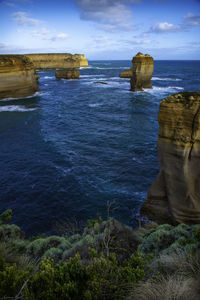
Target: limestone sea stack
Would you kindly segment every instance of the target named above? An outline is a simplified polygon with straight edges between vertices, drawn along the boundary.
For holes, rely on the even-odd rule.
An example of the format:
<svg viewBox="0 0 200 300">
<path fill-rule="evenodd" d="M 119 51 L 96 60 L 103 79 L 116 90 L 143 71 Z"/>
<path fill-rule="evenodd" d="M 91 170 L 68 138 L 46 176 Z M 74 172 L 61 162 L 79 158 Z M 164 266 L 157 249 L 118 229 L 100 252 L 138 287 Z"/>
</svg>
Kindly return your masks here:
<svg viewBox="0 0 200 300">
<path fill-rule="evenodd" d="M 144 87 L 145 88 L 152 88 L 151 81 L 152 76 L 154 67 L 154 63 L 153 59 L 150 55 L 146 54 L 145 55 L 139 52 L 132 60 L 132 69 L 131 67 L 132 72 L 132 76 L 130 81 L 131 85 L 131 90 L 134 91 L 142 91 Z"/>
<path fill-rule="evenodd" d="M 0 55 L 0 99 L 12 97 L 13 98 L 24 97 L 32 95 L 39 90 L 37 83 L 37 78 L 35 72 L 34 67 L 31 61 L 26 57 L 22 55 Z"/>
<path fill-rule="evenodd" d="M 26 54 L 26 58 L 27 57 L 31 60 L 34 65 L 35 69 L 45 69 L 64 68 L 71 68 L 88 67 L 88 62 L 85 56 L 86 55 L 78 54 L 74 54 L 74 55 L 67 53 L 45 53 L 41 54 Z"/>
<path fill-rule="evenodd" d="M 184 223 L 189 224 L 196 223 L 200 223 L 200 92 L 185 92 L 169 96 L 164 99 L 160 105 L 159 118 L 159 127 L 158 150 L 160 168 L 160 172 L 149 190 L 147 198 L 141 209 L 141 215 L 146 216 L 159 223 Z"/>
<path fill-rule="evenodd" d="M 63 78 L 64 79 L 78 79 L 80 75 L 80 72 L 74 68 L 66 68 L 68 69 L 64 69 L 56 71 L 55 74 L 56 78 L 59 79 Z"/>
</svg>

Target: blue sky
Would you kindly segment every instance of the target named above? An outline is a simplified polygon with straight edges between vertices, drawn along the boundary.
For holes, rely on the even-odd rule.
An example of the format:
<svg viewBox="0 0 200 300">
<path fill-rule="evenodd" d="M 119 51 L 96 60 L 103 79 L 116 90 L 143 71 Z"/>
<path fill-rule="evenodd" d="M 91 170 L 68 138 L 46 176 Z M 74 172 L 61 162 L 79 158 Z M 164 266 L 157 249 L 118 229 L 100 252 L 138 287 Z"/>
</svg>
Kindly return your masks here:
<svg viewBox="0 0 200 300">
<path fill-rule="evenodd" d="M 0 53 L 43 53 L 60 52 L 85 54 L 89 60 L 106 59 L 125 59 L 129 60 L 138 52 L 149 53 L 156 59 L 200 59 L 200 0 L 57 0 L 53 1 L 31 0 L 0 0 Z"/>
</svg>

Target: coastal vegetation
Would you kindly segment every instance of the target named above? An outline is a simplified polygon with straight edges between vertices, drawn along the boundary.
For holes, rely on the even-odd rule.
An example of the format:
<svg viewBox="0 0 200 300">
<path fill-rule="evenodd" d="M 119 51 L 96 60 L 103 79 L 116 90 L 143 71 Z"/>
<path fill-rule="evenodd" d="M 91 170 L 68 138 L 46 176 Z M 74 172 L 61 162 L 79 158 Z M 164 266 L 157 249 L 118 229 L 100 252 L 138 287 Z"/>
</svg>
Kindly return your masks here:
<svg viewBox="0 0 200 300">
<path fill-rule="evenodd" d="M 109 216 L 104 220 L 100 217 L 95 220 L 89 220 L 87 225 L 83 228 L 82 232 L 67 230 L 67 226 L 61 235 L 47 236 L 43 235 L 35 237 L 25 238 L 24 234 L 18 226 L 10 223 L 12 219 L 12 210 L 7 210 L 0 215 L 0 291 L 1 299 L 97 299 L 149 299 L 199 299 L 200 293 L 199 287 L 200 269 L 200 225 L 188 225 L 182 224 L 175 226 L 166 224 L 158 226 L 154 223 L 150 223 L 134 230 L 114 219 Z"/>
</svg>

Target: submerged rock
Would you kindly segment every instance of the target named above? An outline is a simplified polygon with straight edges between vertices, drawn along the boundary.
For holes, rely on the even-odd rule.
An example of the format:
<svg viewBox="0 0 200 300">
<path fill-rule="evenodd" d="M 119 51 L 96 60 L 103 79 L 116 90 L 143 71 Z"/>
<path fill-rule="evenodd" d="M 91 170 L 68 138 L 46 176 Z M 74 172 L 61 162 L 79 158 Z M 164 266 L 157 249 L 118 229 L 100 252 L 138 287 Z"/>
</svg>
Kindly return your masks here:
<svg viewBox="0 0 200 300">
<path fill-rule="evenodd" d="M 59 70 L 55 72 L 55 75 L 57 79 L 63 78 L 64 79 L 78 79 L 80 74 L 80 72 L 74 68 L 69 68 L 65 69 Z"/>
<path fill-rule="evenodd" d="M 12 97 L 13 98 L 24 97 L 32 95 L 37 91 L 40 91 L 37 84 L 37 80 L 33 64 L 28 58 L 23 55 L 0 55 L 0 99 Z"/>
<path fill-rule="evenodd" d="M 141 209 L 141 215 L 146 216 L 159 223 L 200 223 L 200 92 L 185 92 L 172 95 L 164 99 L 160 105 L 159 118 L 159 127 L 158 150 L 160 171 L 156 179 L 153 183 L 148 193 L 147 198 Z"/>
<path fill-rule="evenodd" d="M 146 54 L 145 55 L 139 52 L 132 60 L 132 66 L 131 71 L 132 69 L 132 75 L 130 83 L 131 85 L 131 90 L 134 91 L 142 91 L 144 87 L 145 88 L 152 88 L 151 80 L 153 72 L 154 64 L 153 58 L 150 55 Z"/>
</svg>

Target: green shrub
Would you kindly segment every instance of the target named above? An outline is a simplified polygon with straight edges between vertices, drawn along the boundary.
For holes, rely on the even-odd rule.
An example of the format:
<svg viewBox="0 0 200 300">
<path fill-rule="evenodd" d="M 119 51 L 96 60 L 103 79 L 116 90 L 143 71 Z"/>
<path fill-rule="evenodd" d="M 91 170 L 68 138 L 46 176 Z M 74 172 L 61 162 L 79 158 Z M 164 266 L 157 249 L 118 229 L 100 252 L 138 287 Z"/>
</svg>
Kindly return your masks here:
<svg viewBox="0 0 200 300">
<path fill-rule="evenodd" d="M 15 264 L 9 266 L 5 261 L 4 257 L 1 254 L 0 259 L 0 293 L 1 297 L 15 297 L 19 292 L 26 281 L 28 280 L 30 272 L 29 271 L 21 270 L 18 269 L 16 264 Z M 23 292 L 26 293 L 27 291 L 27 287 L 25 287 Z"/>
<path fill-rule="evenodd" d="M 0 215 L 0 225 L 2 224 L 6 224 L 11 222 L 12 220 L 12 211 L 13 210 L 9 209 L 7 210 L 1 214 Z"/>
<path fill-rule="evenodd" d="M 168 253 L 168 254 L 177 250 L 183 250 L 194 251 L 199 248 L 200 243 L 198 241 L 199 237 L 200 225 L 192 225 L 190 226 L 185 224 L 181 224 L 175 227 L 170 225 L 164 224 L 148 231 L 142 234 L 142 241 L 139 246 L 140 251 L 144 254 L 150 253 L 151 252 L 157 255 L 161 253 Z"/>
<path fill-rule="evenodd" d="M 0 226 L 0 240 L 1 242 L 5 242 L 12 241 L 16 239 L 22 239 L 24 236 L 24 234 L 19 227 L 13 224 L 12 225 L 6 224 L 4 224 Z"/>
<path fill-rule="evenodd" d="M 53 300 L 57 299 L 62 300 L 71 299 L 75 300 L 82 299 L 88 299 L 85 298 L 87 287 L 88 276 L 85 268 L 79 261 L 79 257 L 77 254 L 75 257 L 70 259 L 66 264 L 60 265 L 58 264 L 54 265 L 54 261 L 51 259 L 43 259 L 39 265 L 39 271 L 33 275 L 29 284 L 29 289 L 30 297 L 36 297 L 33 299 L 49 300 Z"/>
<path fill-rule="evenodd" d="M 105 257 L 102 253 L 99 257 L 96 256 L 97 252 L 93 251 L 94 258 L 91 263 L 87 268 L 89 275 L 90 279 L 89 284 L 89 290 L 91 294 L 93 300 L 98 300 L 102 299 L 111 300 L 124 299 L 127 293 L 127 289 L 133 287 L 139 280 L 143 279 L 145 273 L 144 269 L 148 259 L 138 252 L 136 255 L 132 255 L 129 260 L 126 260 L 120 265 L 114 253 L 109 254 L 109 257 Z"/>
</svg>

